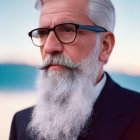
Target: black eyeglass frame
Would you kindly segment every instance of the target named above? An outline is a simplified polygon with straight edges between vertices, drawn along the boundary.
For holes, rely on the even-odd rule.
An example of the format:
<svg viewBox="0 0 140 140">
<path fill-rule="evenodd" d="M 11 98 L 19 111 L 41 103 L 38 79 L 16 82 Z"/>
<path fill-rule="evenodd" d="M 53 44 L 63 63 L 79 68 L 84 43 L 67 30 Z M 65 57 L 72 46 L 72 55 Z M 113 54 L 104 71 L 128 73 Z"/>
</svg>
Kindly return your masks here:
<svg viewBox="0 0 140 140">
<path fill-rule="evenodd" d="M 54 31 L 55 34 L 57 38 L 61 43 L 65 44 L 69 44 L 75 41 L 76 37 L 77 37 L 77 33 L 78 29 L 84 29 L 96 32 L 107 32 L 107 29 L 104 28 L 96 25 L 83 25 L 72 23 L 63 23 L 59 24 L 55 26 L 52 28 L 38 28 L 31 30 L 28 34 L 32 41 L 35 46 L 40 47 L 42 47 L 37 45 L 36 45 L 33 40 L 32 37 L 32 33 L 37 30 L 42 29 L 47 29 L 49 35 L 50 31 Z M 58 26 L 63 25 L 65 24 L 70 24 L 74 25 L 76 30 L 74 31 L 76 31 L 75 34 L 75 39 L 74 37 L 73 41 L 67 43 L 60 40 L 55 30 Z"/>
</svg>

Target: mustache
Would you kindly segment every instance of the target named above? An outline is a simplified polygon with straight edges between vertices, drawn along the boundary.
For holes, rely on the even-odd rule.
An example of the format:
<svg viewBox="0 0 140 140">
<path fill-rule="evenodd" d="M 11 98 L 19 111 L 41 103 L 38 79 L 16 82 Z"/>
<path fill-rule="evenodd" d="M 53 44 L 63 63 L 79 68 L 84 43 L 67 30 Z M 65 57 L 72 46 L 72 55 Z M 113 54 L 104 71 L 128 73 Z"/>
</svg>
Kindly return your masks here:
<svg viewBox="0 0 140 140">
<path fill-rule="evenodd" d="M 73 62 L 70 58 L 65 56 L 61 54 L 57 54 L 53 55 L 54 54 L 48 54 L 44 60 L 41 66 L 37 67 L 41 70 L 43 70 L 47 68 L 52 64 L 56 64 L 66 67 L 70 69 L 75 69 L 79 67 L 80 65 L 80 63 L 77 63 L 77 64 Z"/>
</svg>

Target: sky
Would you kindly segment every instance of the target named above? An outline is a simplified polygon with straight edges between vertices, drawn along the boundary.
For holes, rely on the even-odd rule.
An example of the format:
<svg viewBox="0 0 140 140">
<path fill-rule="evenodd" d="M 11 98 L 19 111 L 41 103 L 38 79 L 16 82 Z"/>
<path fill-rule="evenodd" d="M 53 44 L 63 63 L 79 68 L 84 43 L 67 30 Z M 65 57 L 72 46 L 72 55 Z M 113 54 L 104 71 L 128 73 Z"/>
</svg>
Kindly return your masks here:
<svg viewBox="0 0 140 140">
<path fill-rule="evenodd" d="M 38 66 L 41 62 L 41 58 L 39 48 L 35 47 L 28 36 L 28 32 L 33 29 L 38 27 L 38 23 L 40 11 L 35 9 L 34 6 L 35 0 L 9 0 L 4 1 L 0 0 L 1 4 L 0 5 L 1 12 L 0 13 L 0 63 L 11 63 L 26 64 Z M 108 62 L 105 66 L 105 69 L 110 71 L 121 72 L 134 75 L 140 75 L 140 32 L 139 34 L 140 28 L 140 10 L 139 6 L 140 4 L 140 0 L 112 0 L 116 10 L 116 25 L 114 35 L 115 33 L 116 42 L 111 56 Z"/>
</svg>

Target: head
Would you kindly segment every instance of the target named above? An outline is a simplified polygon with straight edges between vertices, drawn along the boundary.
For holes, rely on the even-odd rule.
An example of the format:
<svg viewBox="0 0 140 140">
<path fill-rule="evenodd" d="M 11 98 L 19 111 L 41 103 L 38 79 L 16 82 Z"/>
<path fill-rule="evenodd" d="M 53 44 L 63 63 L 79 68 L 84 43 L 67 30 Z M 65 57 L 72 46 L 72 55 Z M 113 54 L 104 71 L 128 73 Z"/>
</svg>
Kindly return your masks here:
<svg viewBox="0 0 140 140">
<path fill-rule="evenodd" d="M 66 140 L 80 133 L 81 129 L 85 126 L 87 121 L 91 114 L 92 109 L 95 102 L 94 97 L 94 88 L 101 79 L 103 74 L 103 65 L 108 59 L 112 51 L 114 44 L 114 37 L 113 33 L 115 20 L 114 8 L 110 0 L 66 0 L 38 0 L 36 4 L 37 8 L 41 4 L 42 6 L 39 24 L 40 28 L 52 28 L 62 23 L 73 23 L 83 25 L 95 25 L 100 26 L 107 29 L 107 32 L 103 32 L 99 33 L 92 31 L 84 29 L 78 29 L 76 38 L 73 42 L 68 44 L 60 42 L 53 31 L 50 31 L 48 36 L 44 44 L 40 47 L 40 51 L 42 56 L 43 64 L 41 67 L 42 70 L 37 81 L 37 86 L 39 93 L 39 97 L 37 105 L 34 110 L 32 115 L 32 119 L 30 124 L 29 129 L 38 136 L 38 139 L 47 138 L 51 140 L 63 140 L 63 138 Z"/>
<path fill-rule="evenodd" d="M 74 1 L 70 0 L 66 1 L 66 2 L 62 0 L 57 1 L 55 0 L 37 0 L 36 4 L 36 8 L 41 8 L 40 21 L 40 27 L 53 27 L 58 24 L 60 23 L 69 22 L 80 24 L 91 25 L 95 25 L 100 26 L 105 28 L 109 32 L 103 33 L 102 33 L 101 37 L 100 54 L 99 58 L 103 65 L 102 64 L 101 72 L 102 74 L 102 70 L 103 66 L 108 60 L 113 48 L 114 44 L 114 33 L 113 35 L 115 24 L 115 11 L 113 6 L 110 0 L 79 0 Z M 90 53 L 94 46 L 95 45 L 97 32 L 84 31 L 85 36 L 81 35 L 77 35 L 76 39 L 73 43 L 69 44 L 62 44 L 53 40 L 52 35 L 49 35 L 50 37 L 44 46 L 40 48 L 43 60 L 45 58 L 46 54 L 51 53 L 53 51 L 62 53 L 71 58 L 76 63 L 87 57 Z M 55 36 L 53 32 L 49 34 L 53 34 L 53 36 Z M 49 39 L 52 38 L 53 42 Z M 82 33 L 82 30 L 78 31 Z M 51 41 L 51 44 L 47 44 L 50 43 Z M 48 23 L 51 22 L 53 23 Z M 54 47 L 57 46 L 56 48 Z M 69 47 L 64 47 L 67 46 Z"/>
</svg>

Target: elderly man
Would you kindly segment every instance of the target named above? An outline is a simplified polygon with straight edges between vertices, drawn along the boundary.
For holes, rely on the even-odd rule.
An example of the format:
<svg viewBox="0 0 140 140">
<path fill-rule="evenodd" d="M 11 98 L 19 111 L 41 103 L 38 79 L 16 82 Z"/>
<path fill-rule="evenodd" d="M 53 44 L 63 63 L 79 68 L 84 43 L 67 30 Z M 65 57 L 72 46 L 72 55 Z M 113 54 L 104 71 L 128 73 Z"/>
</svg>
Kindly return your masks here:
<svg viewBox="0 0 140 140">
<path fill-rule="evenodd" d="M 41 9 L 39 28 L 32 30 L 29 34 L 35 46 L 40 47 L 43 63 L 40 67 L 41 70 L 38 77 L 37 84 L 37 88 L 39 95 L 36 106 L 26 109 L 15 114 L 12 124 L 10 136 L 10 140 L 140 140 L 140 95 L 134 92 L 121 87 L 113 81 L 111 79 L 108 74 L 103 71 L 103 67 L 112 52 L 115 41 L 113 32 L 115 23 L 115 13 L 114 8 L 110 0 L 38 0 L 35 6 Z"/>
</svg>

